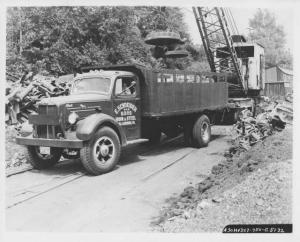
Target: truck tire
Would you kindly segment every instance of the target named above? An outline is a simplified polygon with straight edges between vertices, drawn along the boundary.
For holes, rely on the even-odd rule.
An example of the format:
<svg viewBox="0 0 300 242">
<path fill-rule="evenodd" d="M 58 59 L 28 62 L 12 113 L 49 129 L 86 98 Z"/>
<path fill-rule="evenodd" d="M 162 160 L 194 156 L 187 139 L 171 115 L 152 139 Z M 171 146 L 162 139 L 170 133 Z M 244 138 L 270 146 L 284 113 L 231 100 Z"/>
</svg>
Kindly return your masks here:
<svg viewBox="0 0 300 242">
<path fill-rule="evenodd" d="M 121 151 L 121 146 L 119 138 L 115 131 L 109 127 L 101 127 L 96 133 L 88 142 L 84 144 L 84 147 L 80 151 L 81 162 L 86 170 L 91 174 L 95 175 L 99 175 L 111 171 L 115 166 L 119 160 Z"/>
<path fill-rule="evenodd" d="M 211 135 L 211 130 L 209 118 L 205 115 L 201 115 L 196 121 L 194 124 L 192 132 L 192 138 L 193 146 L 197 148 L 199 148 L 207 146 L 210 141 Z"/>
<path fill-rule="evenodd" d="M 26 157 L 30 164 L 36 169 L 44 169 L 49 168 L 53 166 L 60 160 L 62 152 L 62 148 L 50 147 L 50 154 L 41 154 L 40 151 L 40 147 L 38 146 L 27 146 L 27 148 Z"/>
</svg>

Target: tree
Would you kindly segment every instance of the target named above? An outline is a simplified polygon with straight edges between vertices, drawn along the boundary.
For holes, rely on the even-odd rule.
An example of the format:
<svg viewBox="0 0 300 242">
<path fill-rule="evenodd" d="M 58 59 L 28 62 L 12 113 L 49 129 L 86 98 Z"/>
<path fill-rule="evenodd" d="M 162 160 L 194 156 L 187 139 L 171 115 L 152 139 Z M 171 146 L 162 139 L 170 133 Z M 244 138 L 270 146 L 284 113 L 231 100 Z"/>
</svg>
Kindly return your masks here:
<svg viewBox="0 0 300 242">
<path fill-rule="evenodd" d="M 8 46 L 8 58 L 13 53 L 18 54 L 30 64 L 32 68 L 41 69 L 45 69 L 52 73 L 60 74 L 72 72 L 85 65 L 101 64 L 123 62 L 129 59 L 128 53 L 131 51 L 136 54 L 141 58 L 145 56 L 144 49 L 136 31 L 132 26 L 134 22 L 132 9 L 123 7 L 51 7 L 33 8 L 31 7 L 14 9 L 9 12 L 8 29 L 13 29 L 14 22 L 17 21 L 20 11 L 25 20 L 21 30 L 24 34 L 22 40 L 22 44 L 16 33 L 20 30 L 8 32 L 7 40 Z M 16 53 L 17 46 L 23 46 L 23 53 Z"/>
<path fill-rule="evenodd" d="M 52 74 L 59 75 L 78 71 L 80 67 L 90 65 L 112 64 L 123 63 L 133 63 L 137 62 L 150 66 L 156 66 L 157 62 L 150 54 L 150 47 L 144 43 L 144 39 L 149 32 L 161 30 L 170 30 L 180 33 L 181 37 L 187 39 L 187 45 L 191 44 L 186 30 L 182 14 L 179 8 L 167 7 L 123 7 L 103 6 L 101 7 L 32 7 L 8 8 L 7 13 L 7 71 L 15 72 L 16 71 L 21 72 L 25 70 L 38 72 L 45 70 Z M 194 60 L 190 57 L 181 59 L 176 61 L 178 67 L 185 68 L 189 63 Z M 190 48 L 191 53 L 197 51 L 196 49 Z"/>
<path fill-rule="evenodd" d="M 250 39 L 263 45 L 265 49 L 265 53 L 266 67 L 277 65 L 283 65 L 287 66 L 292 67 L 292 60 L 291 55 L 289 51 L 285 50 L 285 45 L 286 41 L 283 26 L 277 24 L 275 16 L 270 11 L 266 10 L 259 9 L 255 14 L 252 19 L 249 20 L 249 25 L 252 30 L 249 35 L 249 39 Z"/>
</svg>

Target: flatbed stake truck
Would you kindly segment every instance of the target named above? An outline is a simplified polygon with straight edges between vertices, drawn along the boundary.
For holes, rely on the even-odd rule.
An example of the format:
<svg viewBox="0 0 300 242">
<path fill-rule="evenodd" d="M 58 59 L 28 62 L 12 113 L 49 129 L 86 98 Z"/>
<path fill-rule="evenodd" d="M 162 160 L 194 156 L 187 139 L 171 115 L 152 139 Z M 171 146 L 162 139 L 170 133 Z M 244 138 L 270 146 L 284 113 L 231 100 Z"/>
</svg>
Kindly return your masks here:
<svg viewBox="0 0 300 242">
<path fill-rule="evenodd" d="M 86 68 L 79 74 L 74 77 L 71 95 L 44 99 L 38 104 L 38 113 L 29 116 L 29 125 L 24 125 L 16 141 L 19 144 L 27 146 L 27 158 L 34 168 L 41 169 L 50 167 L 56 164 L 62 156 L 66 158 L 80 158 L 85 169 L 94 176 L 111 171 L 115 167 L 119 160 L 122 148 L 132 141 L 139 139 L 149 139 L 151 143 L 159 142 L 162 131 L 169 137 L 174 137 L 183 132 L 185 141 L 187 145 L 199 148 L 208 145 L 211 137 L 211 120 L 214 115 L 226 108 L 228 101 L 228 86 L 226 74 L 220 74 L 209 72 L 201 73 L 171 70 L 157 70 L 149 69 L 139 65 L 113 65 Z"/>
</svg>

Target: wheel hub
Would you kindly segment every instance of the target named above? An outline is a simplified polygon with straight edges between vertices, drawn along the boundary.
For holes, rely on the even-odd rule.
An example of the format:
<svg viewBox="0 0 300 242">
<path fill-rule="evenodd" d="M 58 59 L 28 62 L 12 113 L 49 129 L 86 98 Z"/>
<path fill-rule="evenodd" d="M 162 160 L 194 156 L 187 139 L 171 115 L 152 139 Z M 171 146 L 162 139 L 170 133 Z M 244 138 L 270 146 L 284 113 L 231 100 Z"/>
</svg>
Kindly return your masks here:
<svg viewBox="0 0 300 242">
<path fill-rule="evenodd" d="M 106 145 L 101 145 L 100 150 L 101 155 L 105 157 L 106 156 L 108 155 L 109 151 L 109 147 Z"/>
<path fill-rule="evenodd" d="M 115 149 L 113 142 L 110 137 L 104 136 L 102 137 L 100 137 L 96 142 L 94 148 L 94 157 L 102 164 L 108 163 L 112 160 L 114 155 Z"/>
<path fill-rule="evenodd" d="M 202 130 L 200 131 L 202 131 L 202 135 L 204 140 L 208 140 L 209 136 L 208 129 L 208 124 L 204 123 L 202 126 Z"/>
</svg>

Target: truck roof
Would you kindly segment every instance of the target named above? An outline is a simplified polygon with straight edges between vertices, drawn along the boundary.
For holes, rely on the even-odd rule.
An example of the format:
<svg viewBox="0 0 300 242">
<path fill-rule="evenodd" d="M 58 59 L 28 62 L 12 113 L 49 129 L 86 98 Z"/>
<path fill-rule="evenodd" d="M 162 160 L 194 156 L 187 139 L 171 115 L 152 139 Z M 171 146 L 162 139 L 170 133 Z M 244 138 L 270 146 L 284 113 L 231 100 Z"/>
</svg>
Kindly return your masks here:
<svg viewBox="0 0 300 242">
<path fill-rule="evenodd" d="M 86 72 L 90 70 L 109 69 L 116 69 L 114 68 L 121 69 L 119 68 L 128 69 L 133 68 L 137 69 L 146 68 L 146 66 L 141 64 L 113 64 L 111 65 L 104 65 L 90 66 L 82 67 L 81 70 L 82 72 Z"/>
<path fill-rule="evenodd" d="M 143 65 L 139 64 L 117 64 L 115 65 L 104 65 L 83 67 L 79 70 L 81 70 L 81 73 L 87 73 L 92 70 L 104 70 L 108 72 L 106 73 L 114 73 L 118 72 L 118 75 L 124 74 L 125 75 L 129 74 L 132 75 L 133 73 L 138 76 L 145 81 L 144 78 L 144 71 L 148 70 L 154 71 L 152 70 L 147 68 Z"/>
<path fill-rule="evenodd" d="M 83 73 L 81 74 L 77 74 L 75 78 L 76 79 L 86 78 L 91 77 L 102 76 L 110 78 L 116 77 L 122 75 L 127 75 L 132 76 L 133 74 L 133 73 L 128 71 L 110 70 L 105 70 L 101 69 L 99 70 L 91 70 L 88 72 Z"/>
</svg>

